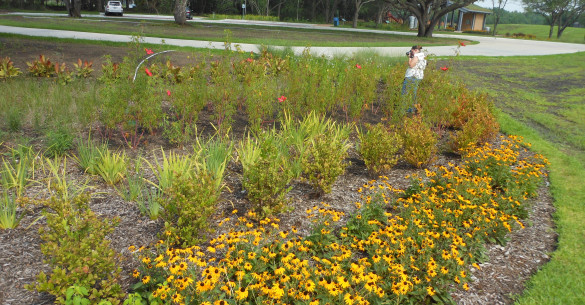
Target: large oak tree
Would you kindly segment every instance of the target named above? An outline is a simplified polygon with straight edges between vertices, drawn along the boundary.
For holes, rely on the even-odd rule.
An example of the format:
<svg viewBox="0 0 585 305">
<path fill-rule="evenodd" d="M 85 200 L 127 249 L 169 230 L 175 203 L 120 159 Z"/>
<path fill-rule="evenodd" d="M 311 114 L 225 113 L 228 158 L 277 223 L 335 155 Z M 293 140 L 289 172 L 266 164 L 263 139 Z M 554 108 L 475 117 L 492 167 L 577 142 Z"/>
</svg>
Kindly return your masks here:
<svg viewBox="0 0 585 305">
<path fill-rule="evenodd" d="M 399 0 L 384 0 L 392 5 L 397 9 L 403 9 L 408 11 L 418 19 L 418 37 L 432 37 L 433 30 L 445 15 L 457 9 L 464 7 L 477 1 L 478 0 Z"/>
</svg>

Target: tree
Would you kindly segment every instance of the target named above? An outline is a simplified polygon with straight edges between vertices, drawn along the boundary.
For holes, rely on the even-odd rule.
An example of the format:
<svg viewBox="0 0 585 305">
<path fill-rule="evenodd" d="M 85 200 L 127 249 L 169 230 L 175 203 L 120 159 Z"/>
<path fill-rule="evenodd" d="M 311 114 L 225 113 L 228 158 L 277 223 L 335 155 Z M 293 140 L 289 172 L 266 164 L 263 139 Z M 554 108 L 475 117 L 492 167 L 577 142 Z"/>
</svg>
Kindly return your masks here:
<svg viewBox="0 0 585 305">
<path fill-rule="evenodd" d="M 499 24 L 502 15 L 505 7 L 508 1 L 509 0 L 492 0 L 493 13 L 494 17 L 494 22 L 492 35 L 495 36 L 496 34 L 497 25 Z"/>
<path fill-rule="evenodd" d="M 186 8 L 187 0 L 176 0 L 175 2 L 174 15 L 174 19 L 176 23 L 180 25 L 184 25 L 186 22 Z"/>
<path fill-rule="evenodd" d="M 374 0 L 354 0 L 355 8 L 353 19 L 353 22 L 352 26 L 353 28 L 357 28 L 357 24 L 359 13 L 359 12 L 364 5 L 371 2 L 376 1 Z"/>
<path fill-rule="evenodd" d="M 557 38 L 561 38 L 563 32 L 568 26 L 572 25 L 579 20 L 581 16 L 585 11 L 585 0 L 570 0 L 568 4 L 565 7 L 558 20 L 557 25 L 558 26 L 557 31 Z"/>
<path fill-rule="evenodd" d="M 549 39 L 552 38 L 553 31 L 555 24 L 557 24 L 558 20 L 563 13 L 565 6 L 572 0 L 523 0 L 523 3 L 527 11 L 536 13 L 544 16 L 546 20 L 550 27 L 549 32 Z"/>
<path fill-rule="evenodd" d="M 79 18 L 81 18 L 81 0 L 63 0 L 66 6 L 66 8 L 70 17 Z"/>
<path fill-rule="evenodd" d="M 387 2 L 393 4 L 395 9 L 403 9 L 408 11 L 418 19 L 418 37 L 432 37 L 433 30 L 445 15 L 457 9 L 464 7 L 477 1 L 478 0 L 400 0 L 384 0 Z"/>
</svg>

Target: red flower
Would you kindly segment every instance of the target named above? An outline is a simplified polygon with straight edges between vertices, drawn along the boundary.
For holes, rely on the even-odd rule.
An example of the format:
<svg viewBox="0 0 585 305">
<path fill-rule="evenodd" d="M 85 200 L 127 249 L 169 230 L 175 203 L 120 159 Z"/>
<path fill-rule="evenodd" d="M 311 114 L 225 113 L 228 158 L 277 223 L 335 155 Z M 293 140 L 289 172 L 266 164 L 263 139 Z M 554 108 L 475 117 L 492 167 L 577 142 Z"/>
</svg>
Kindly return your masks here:
<svg viewBox="0 0 585 305">
<path fill-rule="evenodd" d="M 253 59 L 252 58 L 247 58 L 247 62 L 251 62 L 249 63 L 253 62 Z"/>
<path fill-rule="evenodd" d="M 354 66 L 358 69 L 361 69 L 362 68 L 361 65 L 357 64 Z"/>
<path fill-rule="evenodd" d="M 148 68 L 145 68 L 145 72 L 148 76 L 152 76 L 153 75 L 149 70 Z"/>
<path fill-rule="evenodd" d="M 144 49 L 148 56 L 149 55 L 150 55 L 154 53 L 151 49 L 145 49 L 147 48 Z"/>
<path fill-rule="evenodd" d="M 460 46 L 466 47 L 464 46 L 466 46 L 465 42 L 461 41 L 459 41 Z"/>
<path fill-rule="evenodd" d="M 447 71 L 448 69 L 449 68 L 445 66 L 440 68 L 440 69 L 444 71 Z"/>
<path fill-rule="evenodd" d="M 287 98 L 283 95 L 284 96 L 279 97 L 278 100 L 280 103 L 284 103 L 282 102 L 286 101 Z"/>
<path fill-rule="evenodd" d="M 166 92 L 168 96 L 171 96 L 171 91 L 167 89 Z"/>
</svg>

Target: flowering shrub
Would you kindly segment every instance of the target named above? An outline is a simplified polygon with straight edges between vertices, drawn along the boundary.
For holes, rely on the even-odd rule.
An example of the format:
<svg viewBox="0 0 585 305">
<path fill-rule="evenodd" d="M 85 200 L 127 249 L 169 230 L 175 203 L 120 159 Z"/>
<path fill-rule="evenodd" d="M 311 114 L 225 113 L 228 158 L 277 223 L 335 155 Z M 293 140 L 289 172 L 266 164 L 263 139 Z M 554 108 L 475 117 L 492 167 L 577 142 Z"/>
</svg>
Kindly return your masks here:
<svg viewBox="0 0 585 305">
<path fill-rule="evenodd" d="M 426 179 L 415 178 L 412 186 L 404 191 L 392 188 L 383 176 L 381 181 L 372 180 L 359 189 L 362 200 L 356 203 L 357 210 L 348 216 L 325 205 L 306 210 L 308 218 L 314 219 L 312 231 L 306 236 L 301 236 L 293 226 L 289 231 L 280 229 L 278 219 L 265 218 L 256 225 L 249 218 L 259 218 L 252 210 L 238 219 L 227 218 L 220 222 L 220 226 L 233 221 L 233 229 L 211 240 L 208 247 L 171 248 L 162 240 L 151 251 L 134 247 L 129 247 L 143 264 L 132 274 L 141 280 L 136 287 L 145 297 L 166 304 L 351 304 L 404 303 L 422 304 L 451 302 L 448 292 L 456 286 L 468 289 L 469 267 L 480 268 L 477 262 L 486 240 L 502 241 L 505 234 L 516 225 L 523 227 L 520 217 L 512 212 L 523 201 L 523 197 L 507 196 L 491 184 L 492 178 L 488 175 L 476 176 L 466 162 L 462 167 L 450 164 L 435 171 L 426 171 Z M 522 175 L 542 177 L 543 159 L 534 159 L 537 163 L 516 159 L 508 164 L 514 167 L 522 165 L 526 168 Z M 502 158 L 507 156 L 507 150 L 517 143 L 510 141 L 500 148 Z M 345 225 L 340 221 L 349 218 Z"/>
<path fill-rule="evenodd" d="M 375 125 L 366 125 L 367 129 L 365 133 L 360 132 L 358 135 L 360 141 L 359 146 L 359 152 L 363 159 L 369 172 L 373 175 L 383 174 L 385 172 L 389 171 L 399 160 L 398 152 L 402 147 L 402 139 L 400 135 L 390 130 L 382 124 Z"/>
</svg>

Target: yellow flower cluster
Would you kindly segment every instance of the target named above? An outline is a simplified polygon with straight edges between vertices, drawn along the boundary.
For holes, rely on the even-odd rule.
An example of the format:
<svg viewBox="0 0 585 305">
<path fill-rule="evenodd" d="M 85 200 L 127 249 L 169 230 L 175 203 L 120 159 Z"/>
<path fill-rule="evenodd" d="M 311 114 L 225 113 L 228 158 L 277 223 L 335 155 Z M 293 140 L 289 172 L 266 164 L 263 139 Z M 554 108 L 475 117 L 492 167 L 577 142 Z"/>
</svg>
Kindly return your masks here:
<svg viewBox="0 0 585 305">
<path fill-rule="evenodd" d="M 522 225 L 515 211 L 521 210 L 523 198 L 515 196 L 523 192 L 508 193 L 503 189 L 494 187 L 494 176 L 482 173 L 490 171 L 467 165 L 481 158 L 491 158 L 508 165 L 506 175 L 512 177 L 528 175 L 541 177 L 544 163 L 533 163 L 522 161 L 517 151 L 509 147 L 516 145 L 519 141 L 506 139 L 504 146 L 496 150 L 486 146 L 468 154 L 462 167 L 450 164 L 435 171 L 426 171 L 424 178 L 416 177 L 411 187 L 405 191 L 393 189 L 383 176 L 380 181 L 370 181 L 358 190 L 362 197 L 356 213 L 348 216 L 325 205 L 307 209 L 307 217 L 314 219 L 313 231 L 307 236 L 300 236 L 296 229 L 280 230 L 279 219 L 265 219 L 257 223 L 251 222 L 255 215 L 223 220 L 222 225 L 232 221 L 235 229 L 210 241 L 205 253 L 199 246 L 183 249 L 168 249 L 163 242 L 156 246 L 156 252 L 136 251 L 143 267 L 133 275 L 142 276 L 143 288 L 164 304 L 367 304 L 408 300 L 413 303 L 423 303 L 436 294 L 448 297 L 448 290 L 456 285 L 468 290 L 468 269 L 470 265 L 480 268 L 476 261 L 485 240 L 501 240 L 515 223 Z"/>
</svg>

